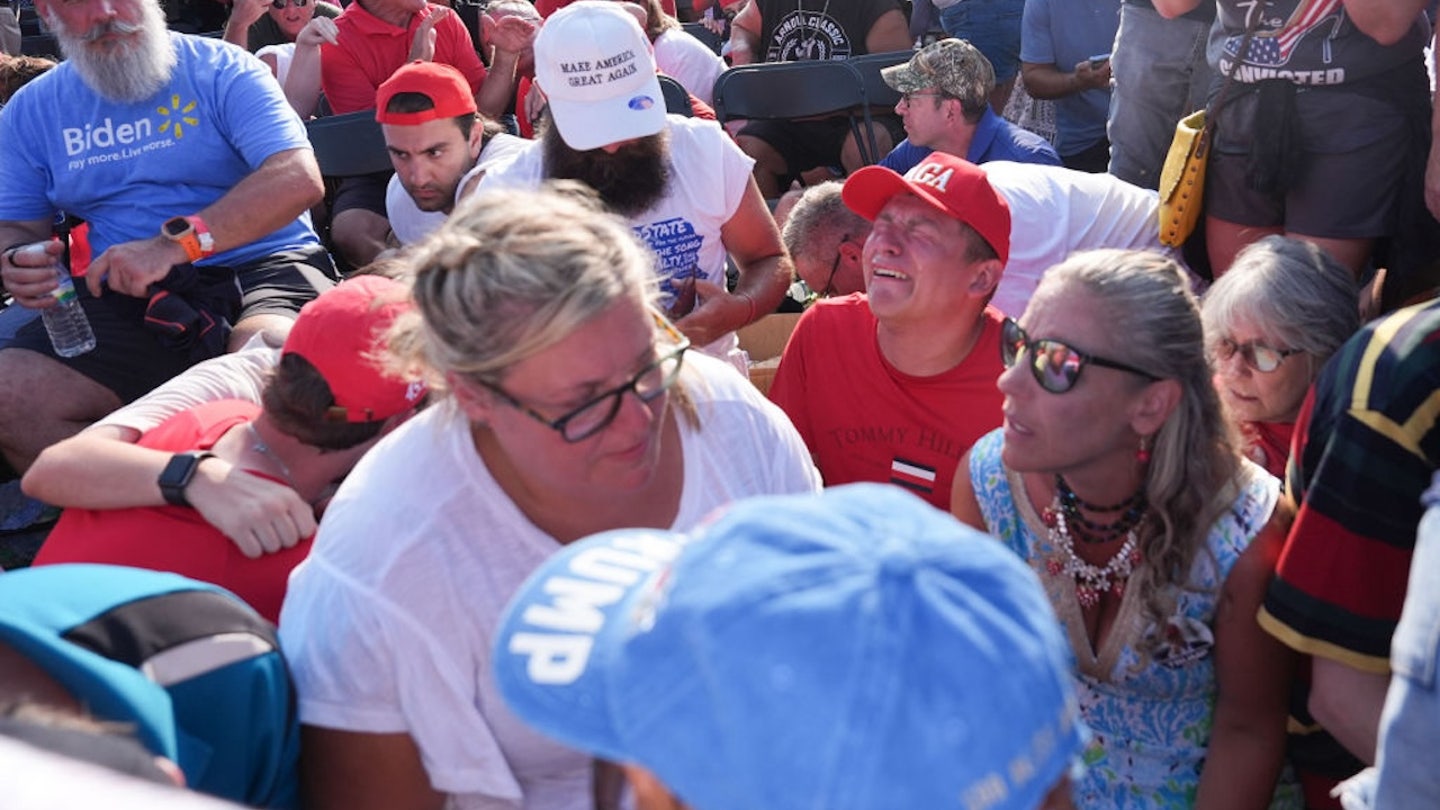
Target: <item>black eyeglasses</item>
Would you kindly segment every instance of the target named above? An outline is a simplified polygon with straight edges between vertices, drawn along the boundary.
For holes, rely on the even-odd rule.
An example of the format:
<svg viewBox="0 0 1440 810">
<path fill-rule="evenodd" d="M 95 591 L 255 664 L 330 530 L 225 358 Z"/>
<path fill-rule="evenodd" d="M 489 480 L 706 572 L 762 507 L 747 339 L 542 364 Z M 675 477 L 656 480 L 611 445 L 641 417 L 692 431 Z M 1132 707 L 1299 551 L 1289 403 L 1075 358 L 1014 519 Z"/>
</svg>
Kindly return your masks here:
<svg viewBox="0 0 1440 810">
<path fill-rule="evenodd" d="M 1287 357 L 1301 353 L 1301 349 L 1275 349 L 1257 341 L 1253 341 L 1241 344 L 1227 338 L 1214 343 L 1211 350 L 1217 363 L 1229 360 L 1238 353 L 1247 367 L 1262 373 L 1275 372 Z"/>
<path fill-rule="evenodd" d="M 271 5 L 274 10 L 284 10 L 288 5 L 292 5 L 298 8 L 302 8 L 308 5 L 311 0 L 272 0 Z"/>
<path fill-rule="evenodd" d="M 1053 339 L 1031 340 L 1014 319 L 1008 318 L 1002 323 L 1001 342 L 1001 357 L 1003 365 L 1008 369 L 1015 364 L 1023 350 L 1029 357 L 1029 367 L 1034 378 L 1044 390 L 1058 395 L 1069 391 L 1077 382 L 1084 367 L 1088 364 L 1129 372 L 1143 377 L 1153 382 L 1161 378 L 1133 366 L 1080 351 L 1061 341 Z"/>
<path fill-rule="evenodd" d="M 552 420 L 525 404 L 496 384 L 481 380 L 477 381 L 513 407 L 559 433 L 566 442 L 575 443 L 585 440 L 609 426 L 618 414 L 625 394 L 633 393 L 644 403 L 652 402 L 671 388 L 678 378 L 682 367 L 684 354 L 691 346 L 690 341 L 663 316 L 652 312 L 652 316 L 660 328 L 675 345 L 675 349 L 644 367 L 624 384 L 600 394 L 556 419 Z"/>
<path fill-rule="evenodd" d="M 836 255 L 829 273 L 823 290 L 818 292 L 818 297 L 823 298 L 828 298 L 833 292 L 833 281 L 838 270 L 839 265 L 843 259 L 843 253 L 842 249 L 845 244 L 850 241 L 850 236 L 847 232 L 837 244 L 836 251 Z"/>
</svg>

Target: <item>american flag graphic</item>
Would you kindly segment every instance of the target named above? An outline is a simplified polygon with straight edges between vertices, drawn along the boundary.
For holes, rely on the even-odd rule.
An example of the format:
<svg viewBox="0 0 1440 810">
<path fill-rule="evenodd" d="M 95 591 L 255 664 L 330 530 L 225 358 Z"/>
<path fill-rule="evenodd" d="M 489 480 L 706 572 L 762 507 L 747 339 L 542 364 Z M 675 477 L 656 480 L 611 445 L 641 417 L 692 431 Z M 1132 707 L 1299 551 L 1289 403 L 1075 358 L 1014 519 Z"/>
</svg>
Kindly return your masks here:
<svg viewBox="0 0 1440 810">
<path fill-rule="evenodd" d="M 1252 38 L 1244 61 L 1261 66 L 1278 66 L 1286 64 L 1295 46 L 1308 32 L 1328 18 L 1340 11 L 1343 0 L 1301 0 L 1300 5 L 1281 29 L 1268 35 L 1258 35 Z"/>
</svg>

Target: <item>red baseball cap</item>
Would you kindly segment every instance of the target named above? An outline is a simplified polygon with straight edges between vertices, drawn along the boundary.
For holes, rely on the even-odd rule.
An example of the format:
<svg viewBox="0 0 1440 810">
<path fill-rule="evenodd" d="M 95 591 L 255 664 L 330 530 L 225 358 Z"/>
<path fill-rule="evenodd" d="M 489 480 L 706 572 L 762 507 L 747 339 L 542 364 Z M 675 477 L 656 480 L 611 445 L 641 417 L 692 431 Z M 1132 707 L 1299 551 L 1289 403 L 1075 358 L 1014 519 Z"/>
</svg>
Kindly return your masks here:
<svg viewBox="0 0 1440 810">
<path fill-rule="evenodd" d="M 472 91 L 465 77 L 455 68 L 447 64 L 417 60 L 400 67 L 377 89 L 376 106 L 376 120 L 382 124 L 414 126 L 436 120 L 476 114 L 477 109 Z M 386 108 L 393 97 L 401 93 L 416 93 L 428 97 L 434 105 L 432 109 L 408 113 L 387 112 Z"/>
<path fill-rule="evenodd" d="M 397 317 L 413 308 L 406 286 L 386 277 L 365 275 L 347 280 L 303 306 L 286 340 L 281 354 L 295 354 L 312 363 L 329 386 L 336 403 L 326 412 L 325 421 L 359 423 L 382 421 L 413 408 L 426 391 L 424 383 L 406 381 L 387 373 L 381 365 L 380 342 Z"/>
<path fill-rule="evenodd" d="M 846 179 L 841 196 L 848 208 L 872 222 L 887 203 L 898 194 L 907 193 L 914 195 L 942 213 L 971 227 L 989 244 L 1003 264 L 1007 262 L 1010 244 L 1011 217 L 1008 203 L 991 185 L 985 172 L 973 163 L 943 152 L 932 152 L 903 176 L 888 168 L 876 165 L 861 168 Z"/>
</svg>

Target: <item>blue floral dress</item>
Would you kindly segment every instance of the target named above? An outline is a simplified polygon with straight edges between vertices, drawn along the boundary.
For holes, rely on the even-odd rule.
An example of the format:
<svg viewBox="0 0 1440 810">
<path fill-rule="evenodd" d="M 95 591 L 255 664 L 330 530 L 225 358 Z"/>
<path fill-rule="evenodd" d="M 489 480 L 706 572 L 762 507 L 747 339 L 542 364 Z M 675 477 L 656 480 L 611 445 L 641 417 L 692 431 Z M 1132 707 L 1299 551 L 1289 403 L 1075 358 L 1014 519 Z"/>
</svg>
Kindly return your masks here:
<svg viewBox="0 0 1440 810">
<path fill-rule="evenodd" d="M 1267 522 L 1279 497 L 1279 482 L 1252 463 L 1243 465 L 1241 490 L 1231 511 L 1217 522 L 1207 538 L 1208 554 L 1198 554 L 1186 590 L 1176 595 L 1176 607 L 1166 627 L 1159 633 L 1146 617 L 1138 588 L 1125 590 L 1115 621 L 1098 650 L 1091 647 L 1072 579 L 1050 561 L 1062 559 L 1038 513 L 1023 492 L 1020 476 L 1002 467 L 1002 431 L 996 430 L 983 437 L 971 450 L 969 474 L 987 529 L 1025 559 L 1038 574 L 1069 638 L 1077 670 L 1077 688 L 1083 718 L 1095 736 L 1085 754 L 1086 774 L 1075 786 L 1075 801 L 1080 810 L 1127 808 L 1192 808 L 1209 739 L 1216 694 L 1212 629 L 1221 585 L 1242 551 Z M 1300 808 L 1300 793 L 1286 769 L 1271 808 Z"/>
</svg>

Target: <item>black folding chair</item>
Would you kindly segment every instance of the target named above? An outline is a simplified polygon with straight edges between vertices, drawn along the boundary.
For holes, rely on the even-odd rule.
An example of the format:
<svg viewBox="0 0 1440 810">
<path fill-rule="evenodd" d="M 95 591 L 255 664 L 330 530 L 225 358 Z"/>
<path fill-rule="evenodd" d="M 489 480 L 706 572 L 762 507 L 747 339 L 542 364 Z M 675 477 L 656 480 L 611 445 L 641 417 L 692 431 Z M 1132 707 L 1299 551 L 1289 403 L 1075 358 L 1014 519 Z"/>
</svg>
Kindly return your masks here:
<svg viewBox="0 0 1440 810">
<path fill-rule="evenodd" d="M 14 9 L 20 25 L 22 36 L 33 36 L 45 33 L 38 12 L 32 7 L 27 6 Z"/>
<path fill-rule="evenodd" d="M 872 111 L 892 108 L 900 101 L 901 93 L 887 85 L 881 76 L 881 71 L 885 68 L 908 62 L 916 53 L 912 50 L 906 50 L 863 55 L 849 58 L 845 62 L 859 73 L 866 98 L 866 104 Z"/>
<path fill-rule="evenodd" d="M 480 45 L 481 28 L 480 17 L 484 11 L 486 3 L 482 0 L 455 0 L 449 4 L 465 26 L 475 44 L 477 53 L 481 50 Z"/>
<path fill-rule="evenodd" d="M 335 249 L 329 229 L 335 194 L 343 179 L 393 171 L 380 123 L 376 122 L 374 109 L 339 115 L 332 115 L 311 120 L 306 125 L 309 138 L 325 183 L 326 192 L 323 207 L 316 209 L 314 216 L 315 226 L 343 273 L 356 269 L 346 263 L 342 254 Z"/>
<path fill-rule="evenodd" d="M 675 79 L 666 75 L 659 75 L 659 80 L 666 107 L 668 113 L 693 118 L 694 112 L 689 92 Z"/>
<path fill-rule="evenodd" d="M 63 59 L 56 37 L 52 34 L 47 33 L 35 34 L 21 37 L 21 51 L 24 56 L 43 57 L 58 60 Z"/>
<path fill-rule="evenodd" d="M 878 162 L 881 157 L 872 124 L 877 116 L 894 116 L 894 108 L 900 101 L 901 93 L 884 82 L 880 72 L 885 68 L 907 62 L 915 55 L 913 49 L 851 57 L 844 63 L 857 73 L 865 100 L 862 115 L 865 126 L 865 134 L 870 152 L 875 159 L 867 162 Z"/>
<path fill-rule="evenodd" d="M 738 119 L 794 120 L 812 117 L 843 114 L 847 117 L 862 157 L 867 164 L 876 162 L 876 146 L 869 132 L 861 132 L 861 121 L 865 114 L 865 99 L 859 73 L 842 61 L 817 60 L 755 64 L 733 67 L 719 76 L 714 87 L 714 109 L 720 123 Z"/>
<path fill-rule="evenodd" d="M 392 170 L 383 133 L 372 109 L 358 112 L 313 119 L 305 125 L 322 174 L 326 177 L 350 177 Z"/>
<path fill-rule="evenodd" d="M 698 22 L 682 23 L 682 30 L 698 39 L 712 49 L 715 54 L 720 55 L 725 39 L 719 34 L 713 32 L 703 24 Z"/>
</svg>

